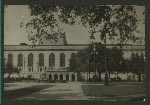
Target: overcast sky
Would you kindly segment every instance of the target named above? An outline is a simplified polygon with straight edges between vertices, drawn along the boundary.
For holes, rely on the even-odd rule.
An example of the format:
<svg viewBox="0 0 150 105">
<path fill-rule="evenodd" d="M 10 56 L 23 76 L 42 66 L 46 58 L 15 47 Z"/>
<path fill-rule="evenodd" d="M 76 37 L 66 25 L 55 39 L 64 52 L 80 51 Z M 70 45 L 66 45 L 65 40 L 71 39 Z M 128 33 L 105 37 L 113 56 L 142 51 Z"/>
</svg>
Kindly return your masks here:
<svg viewBox="0 0 150 105">
<path fill-rule="evenodd" d="M 26 30 L 24 28 L 20 28 L 20 23 L 24 21 L 25 21 L 30 18 L 30 12 L 28 8 L 28 5 L 9 5 L 6 9 L 5 7 L 4 18 L 4 44 L 7 45 L 19 45 L 21 43 L 25 43 L 30 44 L 29 40 L 28 42 L 27 34 Z M 65 24 L 61 24 L 61 25 L 66 33 L 67 43 L 70 44 L 87 44 L 92 41 L 89 39 L 90 33 L 88 33 L 89 29 L 79 25 L 71 26 L 69 26 Z M 137 16 L 138 14 L 139 19 L 142 19 L 141 20 L 145 18 L 142 14 L 145 10 L 145 7 L 143 6 L 136 6 L 137 12 Z M 143 37 L 145 37 L 145 25 L 142 23 L 144 22 L 140 22 L 138 27 L 141 32 L 139 35 Z M 96 41 L 99 41 L 99 38 L 97 37 Z"/>
</svg>

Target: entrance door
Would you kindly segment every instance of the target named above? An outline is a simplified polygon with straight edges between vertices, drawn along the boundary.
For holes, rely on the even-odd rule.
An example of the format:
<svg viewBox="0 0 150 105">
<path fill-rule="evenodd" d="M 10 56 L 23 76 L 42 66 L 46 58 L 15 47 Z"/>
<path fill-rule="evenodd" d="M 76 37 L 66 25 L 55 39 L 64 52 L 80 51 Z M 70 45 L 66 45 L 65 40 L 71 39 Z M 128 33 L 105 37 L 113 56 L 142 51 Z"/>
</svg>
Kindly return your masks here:
<svg viewBox="0 0 150 105">
<path fill-rule="evenodd" d="M 66 74 L 66 81 L 69 81 L 69 74 Z"/>
<path fill-rule="evenodd" d="M 58 80 L 58 75 L 56 73 L 54 76 L 54 80 Z"/>
<path fill-rule="evenodd" d="M 75 76 L 76 75 L 72 74 L 72 81 L 75 81 Z"/>
<path fill-rule="evenodd" d="M 63 80 L 63 74 L 60 75 L 60 80 Z"/>
<path fill-rule="evenodd" d="M 53 75 L 49 74 L 49 80 L 52 80 L 52 76 Z"/>
</svg>

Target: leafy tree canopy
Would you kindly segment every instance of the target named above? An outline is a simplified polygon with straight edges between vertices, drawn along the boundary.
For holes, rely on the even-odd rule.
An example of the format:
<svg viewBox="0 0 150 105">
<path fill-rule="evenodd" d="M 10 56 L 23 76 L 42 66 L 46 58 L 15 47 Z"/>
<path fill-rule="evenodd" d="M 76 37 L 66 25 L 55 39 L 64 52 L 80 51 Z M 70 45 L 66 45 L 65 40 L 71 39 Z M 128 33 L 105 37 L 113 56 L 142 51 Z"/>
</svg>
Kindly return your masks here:
<svg viewBox="0 0 150 105">
<path fill-rule="evenodd" d="M 145 61 L 143 56 L 137 55 L 136 56 L 132 56 L 130 62 L 129 61 L 130 65 L 131 66 L 129 66 L 131 70 L 131 72 L 135 74 L 140 75 L 144 73 Z"/>
<path fill-rule="evenodd" d="M 70 66 L 69 70 L 72 71 L 89 71 L 94 72 L 93 64 L 94 62 L 94 55 L 93 48 L 94 48 L 93 44 L 88 44 L 90 45 L 86 48 L 82 50 L 78 51 L 75 58 L 71 58 L 70 61 Z M 107 48 L 107 66 L 108 70 L 110 73 L 119 72 L 126 72 L 127 69 L 126 62 L 123 56 L 124 54 L 122 50 L 123 49 L 117 48 L 120 46 L 118 46 L 111 48 Z M 99 73 L 101 73 L 105 71 L 105 59 L 104 52 L 105 54 L 104 45 L 100 43 L 95 43 L 96 47 L 95 58 L 95 62 L 96 68 Z"/>
<path fill-rule="evenodd" d="M 63 36 L 66 33 L 63 31 L 63 27 L 59 27 L 59 23 L 61 22 L 66 24 L 71 25 L 79 24 L 85 27 L 90 27 L 91 39 L 95 39 L 94 34 L 98 32 L 102 41 L 104 41 L 106 35 L 108 39 L 112 41 L 117 41 L 122 44 L 125 41 L 130 40 L 134 42 L 142 38 L 137 36 L 136 37 L 135 32 L 140 32 L 137 30 L 138 22 L 136 11 L 136 9 L 132 6 L 81 6 L 48 6 L 30 5 L 29 7 L 31 15 L 33 17 L 31 20 L 26 23 L 22 23 L 20 27 L 24 26 L 27 28 L 29 41 L 30 41 L 34 44 L 36 43 L 39 38 L 43 35 L 44 35 L 47 40 L 57 40 L 59 35 Z"/>
<path fill-rule="evenodd" d="M 19 73 L 21 72 L 17 69 L 19 68 L 14 67 L 11 63 L 7 62 L 7 64 L 4 58 L 4 68 L 3 69 L 4 73 L 8 73 L 8 78 L 10 78 L 10 75 L 14 73 Z"/>
</svg>

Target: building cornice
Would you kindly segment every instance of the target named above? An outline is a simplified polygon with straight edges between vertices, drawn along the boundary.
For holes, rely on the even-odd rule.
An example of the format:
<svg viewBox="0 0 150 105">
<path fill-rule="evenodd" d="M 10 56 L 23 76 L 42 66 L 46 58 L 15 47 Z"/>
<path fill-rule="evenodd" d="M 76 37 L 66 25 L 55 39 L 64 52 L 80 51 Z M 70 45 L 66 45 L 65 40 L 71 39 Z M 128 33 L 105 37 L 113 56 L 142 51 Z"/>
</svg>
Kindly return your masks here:
<svg viewBox="0 0 150 105">
<path fill-rule="evenodd" d="M 4 51 L 78 51 L 83 49 L 89 46 L 87 45 L 89 44 L 68 44 L 66 45 L 39 45 L 35 46 L 29 45 L 4 45 Z M 124 51 L 138 51 L 145 50 L 145 45 L 124 45 L 122 46 Z M 107 44 L 107 48 L 110 48 L 118 45 L 115 44 L 112 45 L 108 44 Z"/>
</svg>

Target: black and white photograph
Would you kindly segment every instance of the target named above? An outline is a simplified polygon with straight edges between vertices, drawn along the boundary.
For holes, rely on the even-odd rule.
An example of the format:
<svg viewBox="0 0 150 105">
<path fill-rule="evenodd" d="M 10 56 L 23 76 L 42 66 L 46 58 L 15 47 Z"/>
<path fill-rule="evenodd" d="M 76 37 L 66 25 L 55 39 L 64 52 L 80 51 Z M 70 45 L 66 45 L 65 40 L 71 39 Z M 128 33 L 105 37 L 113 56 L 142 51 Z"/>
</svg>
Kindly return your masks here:
<svg viewBox="0 0 150 105">
<path fill-rule="evenodd" d="M 4 88 L 3 99 L 6 100 L 60 100 L 80 100 L 103 101 L 145 101 L 145 6 L 135 5 L 89 5 L 85 6 L 75 5 L 62 6 L 38 5 L 4 5 L 4 55 L 2 60 L 3 64 L 3 74 Z"/>
</svg>

